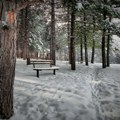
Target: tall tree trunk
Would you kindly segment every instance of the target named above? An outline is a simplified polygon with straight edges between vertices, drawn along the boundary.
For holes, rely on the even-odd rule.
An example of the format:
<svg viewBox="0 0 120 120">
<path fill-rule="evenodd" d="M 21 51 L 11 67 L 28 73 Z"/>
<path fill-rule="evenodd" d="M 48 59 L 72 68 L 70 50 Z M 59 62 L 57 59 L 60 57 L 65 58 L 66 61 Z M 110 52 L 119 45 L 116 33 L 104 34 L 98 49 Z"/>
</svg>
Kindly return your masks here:
<svg viewBox="0 0 120 120">
<path fill-rule="evenodd" d="M 106 31 L 107 30 L 103 29 L 102 38 L 102 67 L 105 68 L 106 68 L 106 58 L 105 45 L 105 35 Z"/>
<path fill-rule="evenodd" d="M 1 23 L 3 9 L 3 2 L 1 0 L 0 5 L 0 21 Z M 0 42 L 1 40 L 1 32 L 0 34 Z M 0 49 L 1 47 L 1 41 L 0 43 Z"/>
<path fill-rule="evenodd" d="M 92 52 L 91 63 L 94 63 L 94 59 L 95 51 L 95 42 L 94 35 L 93 35 L 93 39 L 92 48 Z M 95 33 L 95 17 L 93 17 L 93 34 Z"/>
<path fill-rule="evenodd" d="M 75 61 L 76 63 L 75 56 L 75 35 L 74 31 L 75 27 L 75 15 L 74 8 L 72 8 L 71 15 L 71 37 L 70 41 L 71 55 L 71 69 L 74 70 L 76 69 L 76 66 Z"/>
<path fill-rule="evenodd" d="M 83 63 L 83 41 L 82 34 L 81 32 L 80 43 L 80 62 Z"/>
<path fill-rule="evenodd" d="M 3 7 L 3 2 L 1 0 L 0 5 L 0 21 L 2 17 Z"/>
<path fill-rule="evenodd" d="M 107 44 L 107 67 L 111 66 L 110 65 L 110 56 L 109 58 L 110 50 L 110 37 L 111 39 L 110 33 L 110 29 L 108 29 Z M 111 17 L 109 17 L 109 21 L 111 22 Z"/>
<path fill-rule="evenodd" d="M 24 27 L 24 31 L 23 42 L 23 59 L 27 59 L 28 55 L 28 9 L 30 8 L 27 7 L 23 10 L 24 14 L 24 19 L 23 17 L 24 22 L 24 26 L 22 27 Z"/>
<path fill-rule="evenodd" d="M 105 25 L 102 32 L 102 68 L 106 68 L 106 58 L 105 45 L 105 38 L 106 32 Z M 106 20 L 106 10 L 104 10 L 103 13 L 103 20 Z M 105 5 L 106 3 L 108 1 L 104 0 Z"/>
<path fill-rule="evenodd" d="M 56 47 L 55 34 L 55 5 L 54 0 L 51 0 L 51 44 L 50 57 L 53 61 L 53 65 L 57 64 L 56 63 L 56 53 L 55 50 L 56 52 Z"/>
<path fill-rule="evenodd" d="M 15 16 L 13 16 L 13 19 L 10 19 L 8 15 L 7 20 L 6 18 L 6 11 L 8 14 L 8 10 L 10 14 L 12 11 L 12 14 L 15 15 L 15 4 L 16 3 L 7 1 L 8 2 L 3 2 L 3 10 L 1 18 L 1 20 L 6 22 L 7 24 L 8 25 L 4 25 L 0 26 L 1 35 L 0 42 L 1 46 L 0 47 L 1 52 L 0 50 L 0 118 L 5 119 L 6 119 L 10 118 L 13 114 L 13 88 L 15 72 L 16 54 L 16 20 Z M 0 2 L 1 4 L 1 0 Z"/>
<path fill-rule="evenodd" d="M 94 59 L 95 51 L 95 41 L 93 37 L 93 41 L 92 46 L 93 44 L 92 48 L 92 52 L 91 63 L 94 63 Z"/>
<path fill-rule="evenodd" d="M 29 25 L 28 17 L 29 13 L 29 7 L 27 7 L 25 8 L 20 11 L 19 18 L 19 30 L 18 34 L 19 32 L 18 36 L 19 36 L 17 41 L 17 45 L 20 47 L 22 55 L 21 55 L 23 59 L 26 59 L 28 56 L 28 44 L 29 46 L 28 41 L 29 43 L 28 39 Z"/>
<path fill-rule="evenodd" d="M 68 25 L 67 23 L 68 36 L 68 46 L 69 58 L 69 62 L 71 65 L 71 55 L 70 42 L 70 7 L 68 5 L 67 15 Z"/>
<path fill-rule="evenodd" d="M 107 67 L 111 66 L 110 65 L 109 55 L 110 49 L 110 35 L 108 35 L 107 38 L 107 61 L 106 59 L 107 63 Z M 108 30 L 108 34 L 110 31 L 111 30 Z"/>
<path fill-rule="evenodd" d="M 23 58 L 24 58 L 25 54 L 24 56 L 24 45 L 25 41 L 24 43 L 25 37 L 24 39 L 25 35 L 25 11 L 26 10 L 22 9 L 19 14 L 19 20 L 20 18 L 19 23 L 19 27 L 18 25 L 19 29 L 17 42 L 17 46 L 20 48 L 17 50 L 20 50 L 20 57 Z"/>
<path fill-rule="evenodd" d="M 88 67 L 88 53 L 87 46 L 87 42 L 86 29 L 86 15 L 84 11 L 84 28 L 85 26 L 84 33 L 84 41 L 85 53 L 85 63 Z"/>
</svg>

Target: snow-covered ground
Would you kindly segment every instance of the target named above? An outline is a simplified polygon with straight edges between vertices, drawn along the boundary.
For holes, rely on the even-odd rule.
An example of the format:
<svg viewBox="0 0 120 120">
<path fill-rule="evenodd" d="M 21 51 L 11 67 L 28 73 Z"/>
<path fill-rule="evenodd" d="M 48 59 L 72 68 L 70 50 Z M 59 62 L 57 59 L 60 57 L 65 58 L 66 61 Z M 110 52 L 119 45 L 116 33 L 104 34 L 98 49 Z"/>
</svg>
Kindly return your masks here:
<svg viewBox="0 0 120 120">
<path fill-rule="evenodd" d="M 51 71 L 40 71 L 40 78 L 36 78 L 36 71 L 32 70 L 32 66 L 27 66 L 25 61 L 18 59 L 16 67 L 16 73 L 14 89 L 14 112 L 15 110 L 14 116 L 9 120 L 120 120 L 120 65 L 113 64 L 110 68 L 102 69 L 101 64 L 97 64 L 93 65 L 91 63 L 88 67 L 83 64 L 77 64 L 76 71 L 70 70 L 70 66 L 67 62 L 57 61 L 57 66 L 60 66 L 60 70 L 58 70 L 54 76 Z"/>
</svg>

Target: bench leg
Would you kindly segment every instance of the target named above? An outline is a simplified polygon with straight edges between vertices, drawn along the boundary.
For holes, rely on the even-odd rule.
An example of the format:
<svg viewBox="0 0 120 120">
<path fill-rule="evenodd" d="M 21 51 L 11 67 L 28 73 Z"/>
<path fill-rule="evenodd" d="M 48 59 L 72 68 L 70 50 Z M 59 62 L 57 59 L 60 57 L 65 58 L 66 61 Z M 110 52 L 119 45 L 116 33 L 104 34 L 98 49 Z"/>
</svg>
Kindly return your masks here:
<svg viewBox="0 0 120 120">
<path fill-rule="evenodd" d="M 37 76 L 39 79 L 39 70 L 37 70 Z"/>
<path fill-rule="evenodd" d="M 35 68 L 35 64 L 33 62 L 33 68 Z"/>
<path fill-rule="evenodd" d="M 55 70 L 54 68 L 53 73 L 55 76 Z"/>
</svg>

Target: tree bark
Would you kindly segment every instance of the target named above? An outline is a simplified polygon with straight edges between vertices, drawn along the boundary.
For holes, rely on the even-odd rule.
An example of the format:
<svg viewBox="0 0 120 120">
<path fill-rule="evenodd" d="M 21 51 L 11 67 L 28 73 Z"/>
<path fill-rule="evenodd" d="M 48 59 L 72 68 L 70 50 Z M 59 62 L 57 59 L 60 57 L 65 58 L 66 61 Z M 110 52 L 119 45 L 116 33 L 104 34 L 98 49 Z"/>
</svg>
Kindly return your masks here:
<svg viewBox="0 0 120 120">
<path fill-rule="evenodd" d="M 80 62 L 83 63 L 83 41 L 82 34 L 81 32 L 80 44 Z"/>
<path fill-rule="evenodd" d="M 53 65 L 57 64 L 56 63 L 56 47 L 55 34 L 55 5 L 54 0 L 51 0 L 51 42 L 50 55 L 51 60 L 53 60 Z"/>
<path fill-rule="evenodd" d="M 75 26 L 75 14 L 74 9 L 72 9 L 71 14 L 71 37 L 70 41 L 71 55 L 71 70 L 75 70 L 76 68 L 76 67 L 75 60 L 76 62 L 75 57 L 75 36 L 74 32 Z"/>
<path fill-rule="evenodd" d="M 110 37 L 111 39 L 110 33 L 110 29 L 108 29 L 107 44 L 107 67 L 110 67 L 110 56 L 109 58 L 110 52 Z M 109 21 L 111 22 L 111 17 L 109 17 Z"/>
<path fill-rule="evenodd" d="M 93 36 L 93 44 L 92 44 L 92 57 L 91 57 L 91 63 L 94 63 L 94 55 L 95 55 L 95 40 Z M 95 17 L 93 17 L 93 34 L 95 33 Z M 94 35 L 93 35 L 94 36 Z"/>
<path fill-rule="evenodd" d="M 71 64 L 71 55 L 70 42 L 70 7 L 68 5 L 67 15 L 68 25 L 67 23 L 68 36 L 68 46 L 69 58 L 69 64 Z"/>
<path fill-rule="evenodd" d="M 21 51 L 22 49 L 22 55 L 23 59 L 27 59 L 28 55 L 28 41 L 29 43 L 28 38 L 28 31 L 29 27 L 28 29 L 29 24 L 28 19 L 28 14 L 29 10 L 28 12 L 29 8 L 27 6 L 25 9 L 21 10 L 21 16 L 20 14 L 21 19 L 20 17 L 21 21 L 20 26 L 21 31 L 19 33 L 20 39 L 19 40 L 21 44 L 21 49 L 22 47 Z M 22 43 L 21 41 L 22 39 Z"/>
<path fill-rule="evenodd" d="M 107 38 L 107 67 L 111 66 L 110 65 L 109 53 L 110 51 L 110 35 L 108 35 Z M 109 29 L 108 32 L 109 34 Z"/>
<path fill-rule="evenodd" d="M 2 18 L 3 6 L 3 2 L 1 0 L 0 5 L 0 22 Z M 1 40 L 1 32 L 0 34 L 0 42 Z M 1 46 L 1 41 L 0 43 L 0 48 Z"/>
<path fill-rule="evenodd" d="M 15 15 L 15 3 L 13 2 L 3 2 L 3 10 L 1 20 L 7 23 L 7 25 L 4 25 L 0 26 L 1 38 L 0 39 L 1 46 L 0 47 L 0 118 L 5 119 L 6 119 L 10 118 L 13 114 L 13 88 L 15 72 L 16 54 L 16 18 L 14 18 L 14 23 L 8 23 L 11 21 L 6 21 L 6 16 L 5 12 L 12 9 L 12 11 Z"/>
<path fill-rule="evenodd" d="M 29 30 L 28 25 L 29 27 L 28 18 L 28 14 L 29 10 L 28 12 L 29 8 L 27 6 L 25 9 L 25 20 L 24 18 L 25 22 L 25 30 L 24 43 L 24 54 L 23 58 L 26 59 L 28 58 L 28 43 L 29 45 L 28 36 L 28 28 Z"/>
<path fill-rule="evenodd" d="M 106 68 L 106 58 L 105 45 L 105 35 L 106 31 L 107 30 L 103 29 L 102 38 L 102 67 L 105 68 Z"/>
<path fill-rule="evenodd" d="M 84 11 L 84 28 L 85 26 L 84 33 L 84 41 L 85 53 L 85 63 L 88 67 L 88 53 L 87 46 L 87 42 L 86 29 L 86 15 Z"/>
<path fill-rule="evenodd" d="M 25 38 L 24 39 L 25 35 L 25 9 L 24 9 L 20 11 L 19 14 L 19 27 L 18 25 L 19 29 L 17 42 L 18 50 L 20 50 L 20 58 L 24 58 L 25 54 L 24 56 L 24 48 L 25 40 L 24 42 Z"/>
<path fill-rule="evenodd" d="M 106 44 L 105 40 L 106 30 L 104 25 L 102 33 L 102 68 L 106 68 L 106 57 L 105 46 L 105 42 Z M 106 10 L 104 10 L 103 13 L 103 20 L 106 20 Z M 104 0 L 105 5 L 106 3 L 108 1 Z"/>
</svg>

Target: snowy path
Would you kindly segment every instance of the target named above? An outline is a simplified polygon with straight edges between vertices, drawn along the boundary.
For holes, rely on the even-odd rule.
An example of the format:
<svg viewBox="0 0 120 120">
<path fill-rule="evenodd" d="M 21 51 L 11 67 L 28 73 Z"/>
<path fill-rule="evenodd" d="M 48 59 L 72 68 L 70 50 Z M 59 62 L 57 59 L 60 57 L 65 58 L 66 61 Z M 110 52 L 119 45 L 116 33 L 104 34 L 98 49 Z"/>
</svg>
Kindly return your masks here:
<svg viewBox="0 0 120 120">
<path fill-rule="evenodd" d="M 40 72 L 40 78 L 37 78 L 35 71 L 32 70 L 32 66 L 26 66 L 24 61 L 19 60 L 17 61 L 16 74 L 14 90 L 14 105 L 15 115 L 9 120 L 120 120 L 120 76 L 119 78 L 120 72 L 120 66 L 114 65 L 110 68 L 105 69 L 103 70 L 99 64 L 87 66 L 79 64 L 78 63 L 76 71 L 71 71 L 69 64 L 62 62 L 58 62 L 60 69 L 55 76 L 51 71 L 44 71 Z"/>
<path fill-rule="evenodd" d="M 101 120 L 120 120 L 120 65 L 111 65 L 111 67 L 106 69 L 102 69 L 97 67 L 95 70 L 95 77 L 93 81 L 94 84 L 92 84 L 92 89 L 95 103 L 97 112 L 97 117 Z"/>
</svg>

